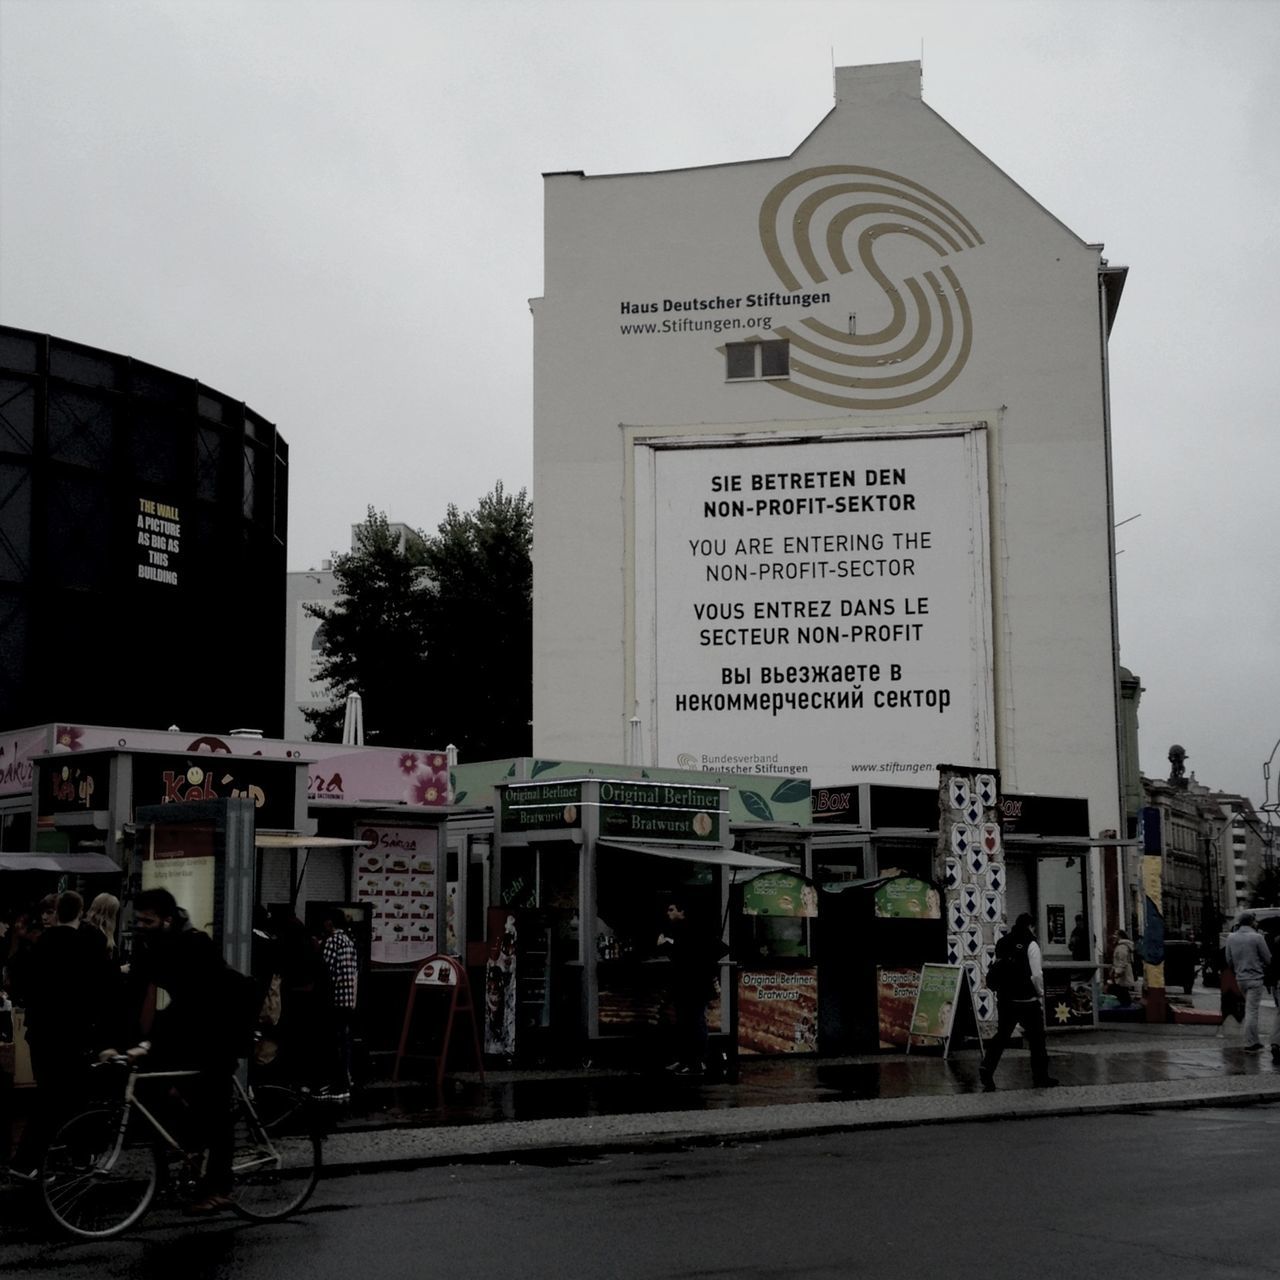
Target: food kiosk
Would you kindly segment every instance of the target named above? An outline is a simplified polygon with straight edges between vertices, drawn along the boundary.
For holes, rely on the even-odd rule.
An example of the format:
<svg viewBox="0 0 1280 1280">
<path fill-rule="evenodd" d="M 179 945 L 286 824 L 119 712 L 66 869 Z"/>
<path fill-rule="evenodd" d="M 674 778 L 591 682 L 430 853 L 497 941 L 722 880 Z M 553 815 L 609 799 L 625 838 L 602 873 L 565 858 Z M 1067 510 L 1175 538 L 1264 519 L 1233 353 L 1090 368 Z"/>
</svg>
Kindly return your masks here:
<svg viewBox="0 0 1280 1280">
<path fill-rule="evenodd" d="M 630 1061 L 659 1054 L 669 964 L 656 953 L 666 903 L 674 896 L 686 902 L 697 927 L 724 935 L 730 894 L 740 873 L 792 868 L 783 861 L 733 849 L 726 787 L 709 783 L 585 776 L 499 784 L 490 944 L 493 963 L 486 968 L 486 1042 L 518 1057 L 575 1054 L 595 1058 L 620 1053 Z M 712 1035 L 732 1036 L 727 961 L 721 969 L 720 995 L 708 1015 Z M 500 999 L 504 1018 L 514 1018 L 514 1037 L 496 1024 Z"/>
</svg>

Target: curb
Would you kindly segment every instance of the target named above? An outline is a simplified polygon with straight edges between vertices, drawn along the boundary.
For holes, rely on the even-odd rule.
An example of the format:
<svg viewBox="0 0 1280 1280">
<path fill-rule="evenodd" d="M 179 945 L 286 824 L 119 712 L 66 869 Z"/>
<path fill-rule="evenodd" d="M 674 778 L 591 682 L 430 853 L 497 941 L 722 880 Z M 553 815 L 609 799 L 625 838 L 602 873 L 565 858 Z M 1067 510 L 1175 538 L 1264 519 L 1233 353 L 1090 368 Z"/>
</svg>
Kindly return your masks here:
<svg viewBox="0 0 1280 1280">
<path fill-rule="evenodd" d="M 567 1120 L 543 1120 L 441 1128 L 380 1130 L 332 1134 L 325 1142 L 326 1172 L 341 1175 L 376 1169 L 404 1170 L 466 1164 L 567 1164 L 640 1150 L 667 1151 L 843 1133 L 954 1124 L 1221 1107 L 1241 1107 L 1280 1102 L 1280 1079 L 1259 1081 L 1256 1077 L 1229 1077 L 1206 1090 L 1186 1081 L 1116 1086 L 1084 1086 L 1045 1093 L 1030 1090 L 1008 1091 L 1003 1096 L 984 1094 L 797 1104 L 699 1112 L 662 1112 Z"/>
</svg>

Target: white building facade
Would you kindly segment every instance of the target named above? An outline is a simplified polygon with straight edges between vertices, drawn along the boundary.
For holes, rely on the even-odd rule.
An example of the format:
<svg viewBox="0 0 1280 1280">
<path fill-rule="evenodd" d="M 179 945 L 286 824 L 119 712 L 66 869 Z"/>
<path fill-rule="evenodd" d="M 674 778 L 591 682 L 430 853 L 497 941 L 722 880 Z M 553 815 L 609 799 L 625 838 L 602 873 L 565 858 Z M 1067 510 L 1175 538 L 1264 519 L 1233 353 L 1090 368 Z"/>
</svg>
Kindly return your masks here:
<svg viewBox="0 0 1280 1280">
<path fill-rule="evenodd" d="M 1091 830 L 1121 829 L 1111 485 L 1106 346 L 1124 274 L 1049 214 L 922 101 L 918 62 L 836 70 L 836 106 L 791 156 L 691 170 L 593 177 L 570 173 L 545 178 L 545 295 L 535 300 L 534 750 L 538 756 L 809 776 L 820 787 L 862 782 L 936 784 L 938 763 L 1000 769 L 1004 789 L 1088 798 Z"/>
<path fill-rule="evenodd" d="M 284 735 L 291 741 L 304 741 L 310 737 L 311 729 L 305 714 L 306 710 L 322 706 L 334 700 L 326 682 L 319 678 L 319 669 L 322 656 L 320 644 L 321 620 L 308 613 L 307 605 L 329 605 L 336 595 L 336 579 L 327 561 L 323 568 L 289 572 L 286 579 L 287 619 L 285 706 Z"/>
</svg>

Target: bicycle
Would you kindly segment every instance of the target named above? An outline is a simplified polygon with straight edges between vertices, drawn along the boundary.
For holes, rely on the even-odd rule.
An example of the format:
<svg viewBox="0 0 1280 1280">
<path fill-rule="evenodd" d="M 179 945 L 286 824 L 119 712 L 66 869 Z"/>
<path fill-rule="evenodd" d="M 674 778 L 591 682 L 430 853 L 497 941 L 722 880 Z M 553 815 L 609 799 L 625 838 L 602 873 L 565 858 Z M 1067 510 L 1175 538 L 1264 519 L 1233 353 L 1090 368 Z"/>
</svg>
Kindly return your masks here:
<svg viewBox="0 0 1280 1280">
<path fill-rule="evenodd" d="M 140 1082 L 196 1077 L 195 1070 L 138 1071 L 136 1062 L 122 1055 L 112 1062 L 128 1069 L 122 1097 L 114 1104 L 86 1110 L 65 1122 L 57 1131 L 44 1156 L 39 1173 L 41 1196 L 55 1225 L 81 1239 L 106 1239 L 119 1235 L 138 1222 L 150 1208 L 163 1181 L 189 1197 L 194 1191 L 199 1155 L 192 1156 L 136 1093 Z M 282 1086 L 245 1087 L 235 1076 L 232 1104 L 234 1129 L 231 1210 L 244 1219 L 257 1222 L 279 1221 L 301 1210 L 318 1182 L 322 1157 L 320 1136 L 309 1097 Z"/>
</svg>

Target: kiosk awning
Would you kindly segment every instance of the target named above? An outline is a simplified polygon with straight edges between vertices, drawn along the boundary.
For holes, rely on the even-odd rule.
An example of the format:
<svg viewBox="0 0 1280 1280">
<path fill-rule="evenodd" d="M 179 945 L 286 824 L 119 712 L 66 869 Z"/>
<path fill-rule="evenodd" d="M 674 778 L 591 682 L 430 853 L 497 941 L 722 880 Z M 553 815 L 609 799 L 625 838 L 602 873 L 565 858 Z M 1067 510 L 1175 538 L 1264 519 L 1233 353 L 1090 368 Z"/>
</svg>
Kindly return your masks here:
<svg viewBox="0 0 1280 1280">
<path fill-rule="evenodd" d="M 0 870 L 19 871 L 40 871 L 79 874 L 120 874 L 122 868 L 108 855 L 92 852 L 76 853 L 32 853 L 0 854 Z"/>
<path fill-rule="evenodd" d="M 597 841 L 597 847 L 737 869 L 765 870 L 770 869 L 795 869 L 792 863 L 717 846 L 625 842 L 601 839 Z"/>
<path fill-rule="evenodd" d="M 365 840 L 339 837 L 309 836 L 287 833 L 268 833 L 255 834 L 255 846 L 260 849 L 299 849 L 367 847 L 369 842 Z"/>
<path fill-rule="evenodd" d="M 1087 849 L 1109 847 L 1137 847 L 1141 845 L 1141 840 L 1098 836 L 1046 836 L 1033 833 L 1021 834 L 1014 832 L 1003 835 L 1005 846 L 1030 847 L 1038 847 L 1050 850 L 1054 847 Z"/>
</svg>

